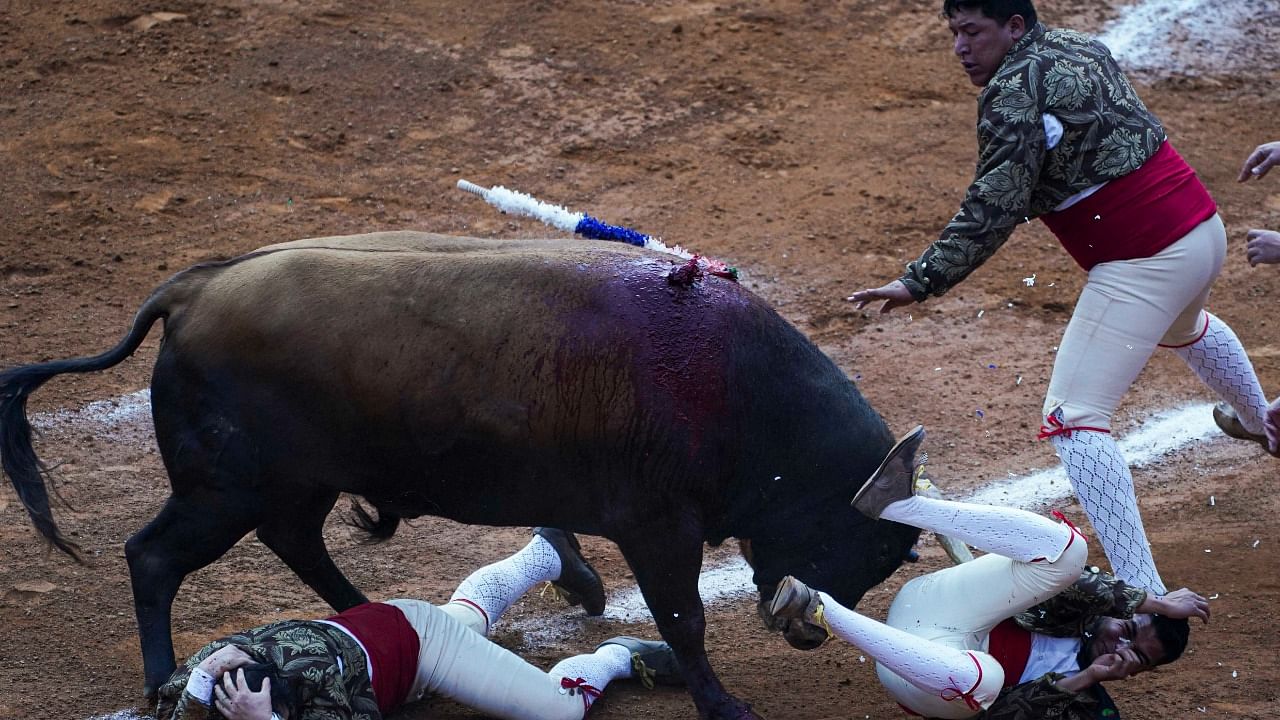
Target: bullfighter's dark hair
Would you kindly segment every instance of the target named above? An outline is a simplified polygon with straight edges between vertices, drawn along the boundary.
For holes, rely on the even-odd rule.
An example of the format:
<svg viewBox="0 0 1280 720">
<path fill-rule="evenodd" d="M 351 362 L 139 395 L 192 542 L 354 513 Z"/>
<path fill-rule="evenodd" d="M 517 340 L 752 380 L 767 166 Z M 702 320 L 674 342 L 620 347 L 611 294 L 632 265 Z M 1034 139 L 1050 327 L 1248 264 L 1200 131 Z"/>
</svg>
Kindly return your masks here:
<svg viewBox="0 0 1280 720">
<path fill-rule="evenodd" d="M 984 16 L 995 20 L 1002 25 L 1015 15 L 1020 15 L 1024 18 L 1027 28 L 1031 28 L 1037 21 L 1037 14 L 1032 0 L 943 0 L 942 15 L 946 18 L 951 18 L 957 10 L 980 10 Z"/>
<path fill-rule="evenodd" d="M 272 709 L 277 712 L 284 710 L 289 718 L 297 718 L 300 701 L 298 690 L 293 682 L 281 673 L 277 665 L 269 662 L 247 664 L 226 674 L 233 674 L 240 670 L 244 671 L 245 681 L 251 691 L 256 692 L 261 691 L 264 678 L 269 678 Z M 215 703 L 210 706 L 210 717 L 220 720 L 225 720 Z M 216 679 L 219 684 L 223 682 L 223 676 Z"/>
<path fill-rule="evenodd" d="M 1177 660 L 1182 654 L 1188 644 L 1189 636 L 1189 623 L 1187 619 L 1174 619 L 1159 615 L 1152 615 L 1152 622 L 1156 635 L 1164 650 L 1164 656 L 1158 664 L 1166 664 Z"/>
</svg>

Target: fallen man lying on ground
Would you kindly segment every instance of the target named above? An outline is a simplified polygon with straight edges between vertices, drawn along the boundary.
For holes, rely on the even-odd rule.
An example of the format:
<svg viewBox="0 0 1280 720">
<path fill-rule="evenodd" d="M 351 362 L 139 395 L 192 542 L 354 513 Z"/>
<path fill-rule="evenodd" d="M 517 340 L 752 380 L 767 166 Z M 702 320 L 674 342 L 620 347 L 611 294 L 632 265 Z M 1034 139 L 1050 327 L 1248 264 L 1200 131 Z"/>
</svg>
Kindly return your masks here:
<svg viewBox="0 0 1280 720">
<path fill-rule="evenodd" d="M 922 465 L 914 460 L 925 433 L 919 426 L 900 440 L 854 499 L 854 506 L 867 515 L 941 533 L 989 553 L 976 560 L 918 577 L 905 584 L 892 603 L 885 624 L 837 604 L 830 596 L 789 577 L 780 584 L 769 610 L 776 617 L 801 619 L 853 644 L 876 659 L 879 679 L 896 701 L 910 713 L 933 718 L 1038 719 L 1084 720 L 1098 717 L 1100 708 L 1114 707 L 1099 682 L 1126 678 L 1176 660 L 1185 648 L 1189 633 L 1188 617 L 1209 618 L 1208 600 L 1185 588 L 1159 597 L 1089 567 L 1080 572 L 1087 558 L 1086 539 L 1073 527 L 1020 509 L 946 501 L 913 494 Z"/>
<path fill-rule="evenodd" d="M 582 558 L 573 535 L 549 528 L 536 528 L 532 541 L 515 555 L 468 575 L 445 606 L 404 599 L 360 605 L 325 620 L 276 622 L 209 643 L 184 663 L 160 689 L 157 719 L 174 720 L 221 717 L 231 720 L 377 720 L 403 704 L 439 693 L 490 716 L 503 719 L 580 720 L 612 680 L 637 679 L 646 685 L 681 683 L 679 669 L 667 643 L 620 636 L 603 642 L 593 653 L 565 658 L 546 673 L 487 639 L 487 632 L 509 606 L 538 583 L 549 582 L 597 614 L 604 609 L 604 593 L 598 573 Z"/>
</svg>

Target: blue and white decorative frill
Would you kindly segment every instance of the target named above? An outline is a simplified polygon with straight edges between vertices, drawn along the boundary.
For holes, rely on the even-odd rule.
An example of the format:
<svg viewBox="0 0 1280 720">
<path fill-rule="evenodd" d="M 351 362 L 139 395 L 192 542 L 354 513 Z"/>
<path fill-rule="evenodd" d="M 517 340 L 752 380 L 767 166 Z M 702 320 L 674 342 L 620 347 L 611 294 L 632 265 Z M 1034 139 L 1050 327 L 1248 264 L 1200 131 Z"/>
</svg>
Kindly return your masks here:
<svg viewBox="0 0 1280 720">
<path fill-rule="evenodd" d="M 591 239 L 625 242 L 632 245 L 676 256 L 687 261 L 684 266 L 672 274 L 673 282 L 687 285 L 704 273 L 735 280 L 739 277 L 736 268 L 729 267 L 722 262 L 690 253 L 680 246 L 669 247 L 658 238 L 627 227 L 613 225 L 581 212 L 572 212 L 561 206 L 543 202 L 529 195 L 500 186 L 494 186 L 488 189 L 460 178 L 456 183 L 459 189 L 478 196 L 504 213 L 534 218 L 549 226 Z"/>
</svg>

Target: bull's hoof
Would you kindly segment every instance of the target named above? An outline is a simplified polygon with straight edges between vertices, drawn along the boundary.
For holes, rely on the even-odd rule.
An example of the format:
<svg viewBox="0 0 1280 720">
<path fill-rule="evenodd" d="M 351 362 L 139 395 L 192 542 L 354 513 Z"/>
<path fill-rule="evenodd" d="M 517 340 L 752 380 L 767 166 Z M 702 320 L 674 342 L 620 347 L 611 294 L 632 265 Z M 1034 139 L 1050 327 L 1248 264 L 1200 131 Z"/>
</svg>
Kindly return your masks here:
<svg viewBox="0 0 1280 720">
<path fill-rule="evenodd" d="M 700 717 L 709 720 L 764 720 L 752 710 L 750 704 L 730 697 L 730 699 L 719 704 L 708 713 L 700 713 Z"/>
</svg>

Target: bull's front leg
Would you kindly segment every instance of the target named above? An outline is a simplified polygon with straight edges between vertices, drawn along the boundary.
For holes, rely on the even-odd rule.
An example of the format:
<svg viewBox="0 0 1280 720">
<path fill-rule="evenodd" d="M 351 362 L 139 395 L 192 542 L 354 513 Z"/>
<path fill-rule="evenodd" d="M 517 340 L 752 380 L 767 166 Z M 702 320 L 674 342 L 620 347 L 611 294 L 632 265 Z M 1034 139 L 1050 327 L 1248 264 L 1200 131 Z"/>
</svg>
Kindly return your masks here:
<svg viewBox="0 0 1280 720">
<path fill-rule="evenodd" d="M 677 658 L 700 717 L 709 720 L 760 720 L 748 704 L 727 692 L 709 664 L 705 649 L 705 615 L 697 584 L 702 562 L 702 542 L 701 524 L 695 519 L 677 510 L 665 517 L 630 529 L 627 536 L 617 541 L 636 578 L 637 582 L 662 636 L 671 646 Z"/>
</svg>

